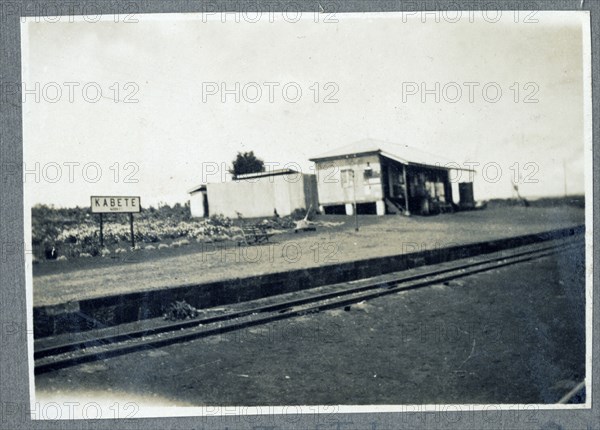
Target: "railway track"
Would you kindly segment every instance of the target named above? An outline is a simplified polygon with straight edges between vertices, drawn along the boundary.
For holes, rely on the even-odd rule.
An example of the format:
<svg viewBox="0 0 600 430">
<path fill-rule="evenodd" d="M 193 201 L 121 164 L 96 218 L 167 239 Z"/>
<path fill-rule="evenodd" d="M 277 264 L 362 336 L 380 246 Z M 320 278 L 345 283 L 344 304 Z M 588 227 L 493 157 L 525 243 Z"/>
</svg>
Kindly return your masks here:
<svg viewBox="0 0 600 430">
<path fill-rule="evenodd" d="M 400 292 L 429 286 L 480 273 L 569 251 L 582 245 L 582 239 L 577 239 L 539 246 L 525 250 L 517 248 L 500 256 L 483 256 L 441 267 L 432 267 L 417 274 L 409 274 L 402 272 L 363 281 L 358 286 L 345 283 L 343 288 L 312 295 L 308 289 L 304 297 L 282 301 L 204 318 L 168 323 L 147 329 L 137 330 L 48 346 L 34 346 L 34 373 L 39 374 L 84 363 L 105 359 L 141 350 L 154 349 L 173 344 L 225 333 L 244 328 L 336 308 L 345 307 L 364 301 Z"/>
</svg>

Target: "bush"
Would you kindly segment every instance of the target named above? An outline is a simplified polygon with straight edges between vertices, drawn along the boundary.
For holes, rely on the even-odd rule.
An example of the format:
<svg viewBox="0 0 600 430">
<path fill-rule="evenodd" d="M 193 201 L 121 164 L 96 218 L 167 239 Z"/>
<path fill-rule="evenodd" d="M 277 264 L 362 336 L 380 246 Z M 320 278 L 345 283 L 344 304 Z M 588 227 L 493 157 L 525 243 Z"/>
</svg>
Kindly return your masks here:
<svg viewBox="0 0 600 430">
<path fill-rule="evenodd" d="M 46 245 L 44 249 L 44 254 L 46 259 L 53 260 L 57 259 L 59 255 L 58 250 L 55 246 L 50 245 Z"/>
<path fill-rule="evenodd" d="M 209 223 L 217 227 L 231 227 L 233 223 L 232 224 L 232 220 L 224 216 L 219 214 L 220 215 L 214 215 L 210 216 L 209 221 Z"/>
<path fill-rule="evenodd" d="M 199 311 L 184 300 L 171 303 L 166 309 L 164 315 L 164 319 L 172 321 L 191 319 L 195 318 L 199 315 Z"/>
<path fill-rule="evenodd" d="M 98 245 L 92 244 L 86 244 L 82 246 L 81 245 L 81 250 L 82 254 L 88 254 L 91 256 L 95 257 L 100 255 L 101 253 L 100 248 Z"/>
</svg>

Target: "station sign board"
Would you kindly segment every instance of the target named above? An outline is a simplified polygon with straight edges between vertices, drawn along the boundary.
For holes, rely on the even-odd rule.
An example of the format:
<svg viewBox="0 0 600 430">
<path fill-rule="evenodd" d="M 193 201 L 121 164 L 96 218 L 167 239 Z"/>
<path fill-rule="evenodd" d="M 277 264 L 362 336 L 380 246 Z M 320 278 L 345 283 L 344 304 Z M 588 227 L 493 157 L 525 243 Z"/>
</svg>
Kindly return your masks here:
<svg viewBox="0 0 600 430">
<path fill-rule="evenodd" d="M 137 213 L 141 212 L 141 200 L 139 196 L 136 197 L 132 196 L 91 196 L 91 209 L 92 213 Z"/>
</svg>

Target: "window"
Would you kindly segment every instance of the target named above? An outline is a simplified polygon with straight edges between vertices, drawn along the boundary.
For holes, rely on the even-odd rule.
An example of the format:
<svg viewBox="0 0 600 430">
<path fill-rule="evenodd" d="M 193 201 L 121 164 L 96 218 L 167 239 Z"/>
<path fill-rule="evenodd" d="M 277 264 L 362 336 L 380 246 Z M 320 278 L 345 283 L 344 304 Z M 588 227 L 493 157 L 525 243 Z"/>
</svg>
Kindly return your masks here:
<svg viewBox="0 0 600 430">
<path fill-rule="evenodd" d="M 343 188 L 348 188 L 353 186 L 354 171 L 351 169 L 345 169 L 341 170 L 341 184 Z"/>
<path fill-rule="evenodd" d="M 370 167 L 368 167 L 363 171 L 363 176 L 364 182 L 369 183 L 379 183 L 381 178 L 381 171 L 375 170 Z"/>
</svg>

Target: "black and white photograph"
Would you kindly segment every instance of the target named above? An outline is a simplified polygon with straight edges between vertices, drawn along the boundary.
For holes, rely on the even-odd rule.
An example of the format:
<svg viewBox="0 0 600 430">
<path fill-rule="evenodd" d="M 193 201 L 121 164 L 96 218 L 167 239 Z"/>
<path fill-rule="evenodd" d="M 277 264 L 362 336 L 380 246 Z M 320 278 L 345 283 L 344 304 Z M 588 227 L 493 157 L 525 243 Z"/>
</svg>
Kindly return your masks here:
<svg viewBox="0 0 600 430">
<path fill-rule="evenodd" d="M 342 13 L 315 2 L 315 10 L 262 8 L 259 3 L 241 4 L 234 13 L 208 7 L 196 13 L 100 14 L 75 10 L 72 15 L 28 16 L 21 23 L 24 206 L 30 388 L 32 420 L 125 418 L 236 415 L 249 426 L 257 416 L 280 416 L 291 428 L 299 414 L 318 414 L 314 429 L 365 428 L 335 419 L 341 413 L 432 412 L 442 421 L 449 411 L 484 411 L 496 428 L 525 428 L 532 412 L 547 409 L 587 409 L 592 405 L 592 110 L 590 14 L 585 11 L 481 10 Z"/>
</svg>

